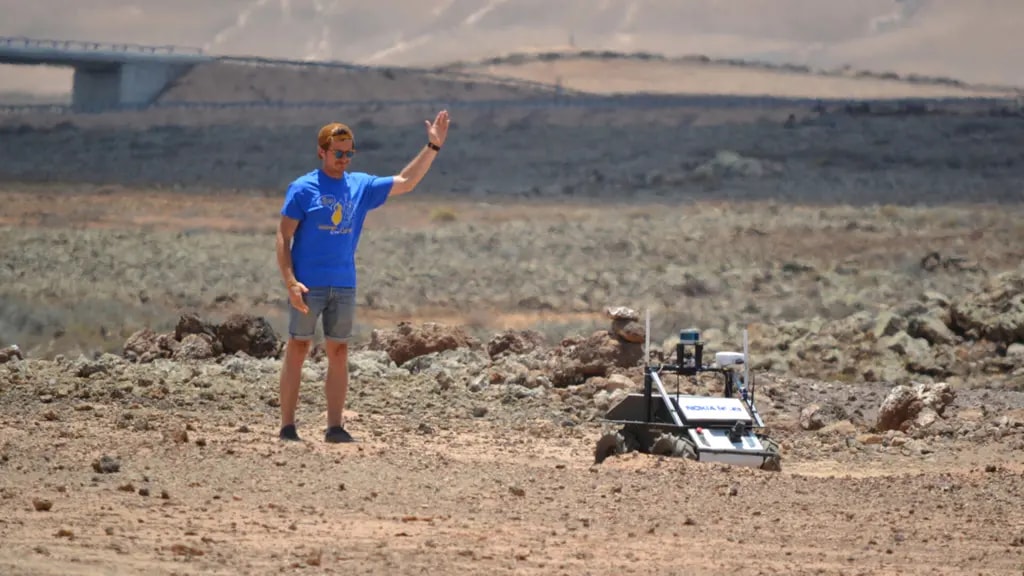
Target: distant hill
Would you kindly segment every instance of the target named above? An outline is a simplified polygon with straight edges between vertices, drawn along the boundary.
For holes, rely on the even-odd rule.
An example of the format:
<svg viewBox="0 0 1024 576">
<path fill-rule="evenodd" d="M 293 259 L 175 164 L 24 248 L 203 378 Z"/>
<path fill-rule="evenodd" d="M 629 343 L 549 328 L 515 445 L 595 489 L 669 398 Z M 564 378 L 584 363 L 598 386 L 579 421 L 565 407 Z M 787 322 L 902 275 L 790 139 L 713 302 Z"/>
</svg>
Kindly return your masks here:
<svg viewBox="0 0 1024 576">
<path fill-rule="evenodd" d="M 337 0 L 175 0 L 77 0 L 71 4 L 57 0 L 0 0 L 0 35 L 199 46 L 213 53 L 341 61 L 378 65 L 442 66 L 454 62 L 475 62 L 513 53 L 571 49 L 596 51 L 645 52 L 673 57 L 693 54 L 835 69 L 845 66 L 882 73 L 944 77 L 975 83 L 1024 86 L 1024 60 L 1010 47 L 1017 44 L 1018 26 L 1024 19 L 1024 2 L 1017 0 L 740 0 L 733 2 L 706 0 L 376 0 L 372 2 L 344 2 Z M 0 91 L 60 92 L 70 84 L 68 71 L 18 69 L 17 74 L 8 67 L 0 70 Z"/>
</svg>

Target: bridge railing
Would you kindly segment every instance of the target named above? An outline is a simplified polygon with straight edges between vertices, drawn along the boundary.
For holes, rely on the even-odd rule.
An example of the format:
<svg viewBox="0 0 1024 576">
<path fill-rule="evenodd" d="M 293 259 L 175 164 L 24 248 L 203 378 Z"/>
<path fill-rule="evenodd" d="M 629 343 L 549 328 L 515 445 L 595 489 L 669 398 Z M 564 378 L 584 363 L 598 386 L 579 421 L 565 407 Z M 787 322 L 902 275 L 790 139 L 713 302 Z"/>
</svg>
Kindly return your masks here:
<svg viewBox="0 0 1024 576">
<path fill-rule="evenodd" d="M 147 45 L 131 43 L 110 43 L 74 40 L 48 39 L 21 37 L 0 37 L 0 47 L 34 49 L 53 49 L 71 52 L 117 52 L 137 54 L 177 54 L 200 55 L 204 54 L 203 48 L 169 45 Z"/>
<path fill-rule="evenodd" d="M 123 105 L 116 108 L 91 111 L 74 109 L 65 104 L 0 104 L 0 115 L 13 115 L 33 113 L 63 114 L 110 113 L 131 111 L 186 110 L 193 111 L 263 109 L 268 110 L 335 109 L 406 107 L 416 107 L 460 109 L 552 109 L 565 108 L 653 110 L 670 108 L 703 107 L 729 108 L 748 107 L 771 109 L 825 105 L 832 107 L 863 106 L 865 101 L 831 98 L 800 98 L 698 95 L 675 95 L 563 96 L 554 94 L 548 96 L 452 101 L 432 99 L 336 101 L 332 100 L 300 101 L 167 101 L 144 105 Z M 979 105 L 1001 107 L 1020 115 L 1022 111 L 1013 101 L 1001 98 L 971 97 L 967 98 L 912 98 L 871 101 L 872 108 L 876 106 L 880 112 L 921 111 L 921 104 L 934 106 Z"/>
</svg>

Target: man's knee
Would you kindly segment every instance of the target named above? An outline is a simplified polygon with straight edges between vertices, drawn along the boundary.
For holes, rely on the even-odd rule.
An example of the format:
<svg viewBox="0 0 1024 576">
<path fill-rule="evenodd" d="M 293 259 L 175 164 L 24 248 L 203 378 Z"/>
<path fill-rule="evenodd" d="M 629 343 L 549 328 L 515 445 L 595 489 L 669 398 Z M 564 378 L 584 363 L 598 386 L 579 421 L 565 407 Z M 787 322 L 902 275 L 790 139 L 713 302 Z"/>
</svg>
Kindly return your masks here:
<svg viewBox="0 0 1024 576">
<path fill-rule="evenodd" d="M 347 362 L 348 346 L 347 342 L 332 341 L 328 340 L 325 347 L 325 351 L 328 362 Z"/>
<path fill-rule="evenodd" d="M 308 339 L 302 339 L 290 338 L 287 343 L 287 356 L 292 359 L 305 359 L 309 352 L 312 346 L 312 341 Z"/>
</svg>

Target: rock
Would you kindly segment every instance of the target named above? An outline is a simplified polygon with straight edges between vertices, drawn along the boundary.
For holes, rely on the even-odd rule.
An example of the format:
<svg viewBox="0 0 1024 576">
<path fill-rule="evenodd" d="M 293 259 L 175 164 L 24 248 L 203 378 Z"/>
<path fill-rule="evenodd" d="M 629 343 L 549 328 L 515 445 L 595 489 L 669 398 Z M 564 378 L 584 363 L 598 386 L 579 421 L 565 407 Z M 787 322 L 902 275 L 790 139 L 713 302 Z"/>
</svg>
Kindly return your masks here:
<svg viewBox="0 0 1024 576">
<path fill-rule="evenodd" d="M 23 351 L 16 345 L 10 345 L 0 350 L 0 364 L 3 364 L 15 359 L 20 360 L 24 359 Z"/>
<path fill-rule="evenodd" d="M 926 304 L 935 304 L 944 308 L 948 308 L 951 302 L 949 297 L 941 293 L 934 291 L 927 290 L 923 292 L 922 296 Z"/>
<path fill-rule="evenodd" d="M 612 367 L 627 368 L 637 366 L 643 356 L 643 345 L 627 342 L 616 337 L 610 331 L 600 330 L 583 339 L 566 339 L 561 343 L 561 347 L 553 352 L 549 367 L 554 385 L 562 387 L 575 383 L 579 380 L 597 376 L 607 376 Z"/>
<path fill-rule="evenodd" d="M 923 357 L 929 357 L 931 353 L 930 347 L 928 341 L 922 338 L 916 338 L 905 332 L 901 331 L 881 339 L 878 344 L 881 351 L 890 351 L 908 359 L 919 359 Z"/>
<path fill-rule="evenodd" d="M 217 327 L 217 335 L 226 354 L 233 354 L 241 352 L 255 358 L 278 358 L 281 348 L 281 344 L 274 329 L 265 318 L 247 314 L 232 314 L 224 323 Z"/>
<path fill-rule="evenodd" d="M 255 358 L 278 358 L 282 345 L 269 322 L 264 318 L 246 314 L 235 314 L 219 325 L 203 320 L 193 313 L 181 315 L 173 333 L 159 334 L 148 328 L 137 331 L 128 338 L 123 347 L 123 355 L 128 360 L 141 363 L 151 362 L 157 359 L 210 359 L 226 353 L 233 354 L 241 352 Z"/>
<path fill-rule="evenodd" d="M 883 338 L 874 344 L 873 349 L 857 354 L 860 358 L 852 369 L 856 369 L 856 364 L 863 365 L 868 357 L 872 360 L 861 371 L 862 376 L 869 381 L 904 383 L 910 378 L 909 372 L 939 376 L 946 373 L 936 361 L 935 356 L 926 340 L 912 337 L 904 331 Z"/>
<path fill-rule="evenodd" d="M 723 150 L 716 153 L 715 157 L 694 169 L 693 176 L 701 180 L 711 180 L 729 177 L 761 177 L 767 174 L 781 172 L 780 165 L 766 161 L 745 157 L 733 151 Z"/>
<path fill-rule="evenodd" d="M 383 378 L 393 369 L 397 367 L 385 351 L 353 351 L 349 353 L 348 361 L 350 378 L 361 378 L 374 379 Z"/>
<path fill-rule="evenodd" d="M 812 431 L 819 430 L 832 425 L 837 422 L 849 419 L 845 409 L 838 405 L 829 403 L 823 406 L 816 404 L 811 404 L 802 408 L 799 418 L 800 427 L 805 430 Z"/>
<path fill-rule="evenodd" d="M 611 392 L 617 390 L 626 390 L 627 392 L 637 387 L 633 380 L 623 374 L 619 374 L 612 374 L 607 378 L 607 382 L 604 387 L 606 391 Z"/>
<path fill-rule="evenodd" d="M 489 356 L 494 359 L 506 354 L 522 355 L 533 351 L 540 347 L 544 344 L 544 336 L 538 332 L 531 330 L 507 330 L 493 336 L 487 343 L 486 348 Z"/>
<path fill-rule="evenodd" d="M 180 316 L 176 326 L 174 336 L 176 340 L 180 341 L 184 340 L 185 336 L 192 334 L 205 334 L 210 337 L 210 340 L 217 340 L 217 326 L 212 323 L 204 321 L 195 313 L 187 313 Z"/>
<path fill-rule="evenodd" d="M 868 433 L 866 434 L 861 434 L 857 436 L 857 441 L 862 444 L 867 445 L 881 445 L 883 442 L 883 438 L 881 435 Z"/>
<path fill-rule="evenodd" d="M 917 395 L 924 407 L 932 409 L 940 416 L 944 415 L 945 408 L 955 399 L 955 393 L 947 383 L 922 383 L 917 385 L 915 391 Z"/>
<path fill-rule="evenodd" d="M 903 452 L 913 455 L 925 455 L 931 453 L 932 450 L 927 443 L 919 439 L 909 439 L 903 446 Z"/>
<path fill-rule="evenodd" d="M 614 389 L 609 394 L 609 402 L 611 406 L 616 405 L 625 399 L 629 395 L 629 391 L 622 389 Z"/>
<path fill-rule="evenodd" d="M 940 418 L 936 411 L 928 407 L 923 407 L 914 420 L 914 427 L 920 429 L 927 428 L 934 424 Z"/>
<path fill-rule="evenodd" d="M 951 329 L 937 316 L 933 315 L 925 315 L 912 318 L 909 322 L 907 332 L 911 337 L 923 339 L 933 345 L 945 345 L 952 344 L 955 340 L 955 335 Z"/>
<path fill-rule="evenodd" d="M 819 430 L 825 427 L 826 423 L 819 405 L 813 404 L 802 409 L 799 417 L 800 426 L 803 430 L 812 431 Z"/>
<path fill-rule="evenodd" d="M 159 359 L 171 358 L 179 343 L 172 334 L 159 334 L 148 328 L 144 328 L 132 334 L 123 345 L 123 355 L 128 360 L 141 363 L 147 363 Z"/>
<path fill-rule="evenodd" d="M 644 343 L 646 334 L 644 327 L 640 323 L 633 320 L 623 319 L 616 319 L 612 321 L 611 332 L 626 342 L 635 343 Z"/>
<path fill-rule="evenodd" d="M 368 345 L 368 350 L 381 350 L 387 352 L 392 361 L 399 366 L 414 358 L 435 352 L 460 348 L 477 348 L 480 342 L 467 334 L 461 326 L 448 326 L 436 323 L 425 323 L 419 326 L 414 326 L 408 322 L 401 322 L 395 330 L 387 330 L 375 329 L 371 334 L 371 339 Z"/>
<path fill-rule="evenodd" d="M 915 426 L 927 427 L 943 415 L 945 408 L 955 399 L 955 392 L 945 383 L 921 383 L 914 386 L 901 385 L 893 388 L 880 407 L 875 427 L 877 431 L 900 430 L 905 432 Z M 925 410 L 932 412 L 934 417 Z"/>
<path fill-rule="evenodd" d="M 855 425 L 850 420 L 839 420 L 824 427 L 817 431 L 817 434 L 821 437 L 854 437 L 857 435 L 858 431 Z"/>
<path fill-rule="evenodd" d="M 884 337 L 894 335 L 902 331 L 906 325 L 906 320 L 890 311 L 884 311 L 877 315 L 872 331 L 876 340 L 880 340 Z"/>
<path fill-rule="evenodd" d="M 108 371 L 108 367 L 104 363 L 97 361 L 88 359 L 83 356 L 78 358 L 70 367 L 75 376 L 82 378 L 88 378 L 96 374 L 104 373 Z"/>
<path fill-rule="evenodd" d="M 220 348 L 219 341 L 214 340 L 213 337 L 205 333 L 186 333 L 184 337 L 172 355 L 172 358 L 176 360 L 200 360 L 214 358 L 217 354 L 214 347 Z"/>
<path fill-rule="evenodd" d="M 613 320 L 636 321 L 640 319 L 639 313 L 630 308 L 622 306 L 618 306 L 616 307 L 608 307 L 606 310 L 606 314 Z"/>
<path fill-rule="evenodd" d="M 1024 273 L 1003 273 L 987 281 L 984 291 L 972 293 L 952 306 L 951 317 L 956 329 L 973 338 L 982 338 L 995 342 L 1008 344 L 1016 342 L 1024 342 Z"/>
<path fill-rule="evenodd" d="M 116 473 L 120 471 L 121 465 L 120 459 L 106 455 L 103 455 L 92 463 L 93 470 L 98 473 L 107 474 Z"/>
</svg>

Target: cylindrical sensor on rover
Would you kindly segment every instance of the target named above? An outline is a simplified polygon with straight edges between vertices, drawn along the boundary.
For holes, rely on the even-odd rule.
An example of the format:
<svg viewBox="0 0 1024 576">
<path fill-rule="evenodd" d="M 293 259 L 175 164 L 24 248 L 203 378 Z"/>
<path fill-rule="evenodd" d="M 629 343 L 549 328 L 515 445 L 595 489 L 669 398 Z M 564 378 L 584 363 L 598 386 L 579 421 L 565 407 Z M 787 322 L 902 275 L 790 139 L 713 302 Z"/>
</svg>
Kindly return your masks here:
<svg viewBox="0 0 1024 576">
<path fill-rule="evenodd" d="M 701 340 L 699 329 L 685 329 L 680 332 L 679 339 L 676 349 L 677 363 L 681 367 L 691 366 L 696 368 L 702 365 L 703 342 Z M 692 354 L 686 350 L 692 345 L 693 350 Z"/>
</svg>

